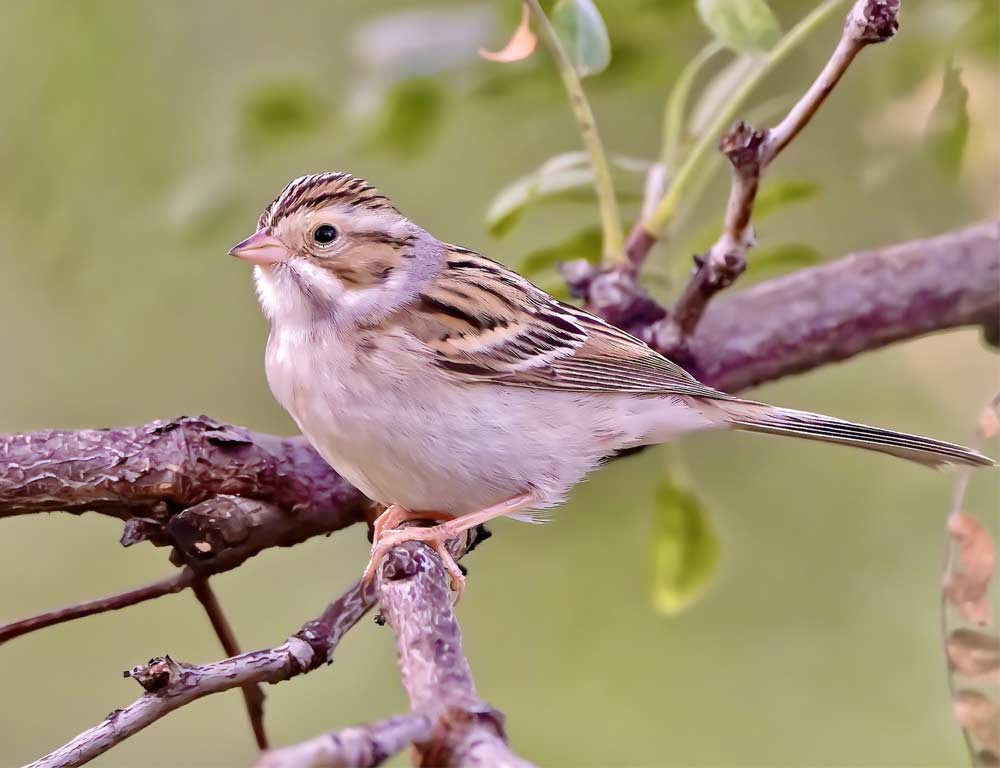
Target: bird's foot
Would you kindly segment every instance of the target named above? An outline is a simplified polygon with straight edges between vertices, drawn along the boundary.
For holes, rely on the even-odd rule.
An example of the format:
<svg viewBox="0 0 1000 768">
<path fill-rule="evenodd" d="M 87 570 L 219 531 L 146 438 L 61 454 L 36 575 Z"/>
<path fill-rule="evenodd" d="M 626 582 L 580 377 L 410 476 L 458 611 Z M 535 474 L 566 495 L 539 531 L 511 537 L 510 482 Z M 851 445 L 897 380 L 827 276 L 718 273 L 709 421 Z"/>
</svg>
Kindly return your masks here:
<svg viewBox="0 0 1000 768">
<path fill-rule="evenodd" d="M 454 530 L 449 525 L 453 520 L 453 516 L 445 513 L 423 511 L 417 512 L 393 505 L 386 509 L 373 524 L 373 541 L 370 560 L 362 576 L 362 583 L 367 585 L 373 580 L 377 569 L 383 558 L 392 548 L 408 541 L 419 541 L 425 543 L 437 552 L 451 578 L 451 587 L 456 592 L 455 603 L 464 591 L 465 578 L 456 561 L 446 547 L 446 542 L 462 534 L 463 530 Z M 436 520 L 442 523 L 432 527 L 415 527 L 397 528 L 401 523 L 421 520 Z"/>
</svg>

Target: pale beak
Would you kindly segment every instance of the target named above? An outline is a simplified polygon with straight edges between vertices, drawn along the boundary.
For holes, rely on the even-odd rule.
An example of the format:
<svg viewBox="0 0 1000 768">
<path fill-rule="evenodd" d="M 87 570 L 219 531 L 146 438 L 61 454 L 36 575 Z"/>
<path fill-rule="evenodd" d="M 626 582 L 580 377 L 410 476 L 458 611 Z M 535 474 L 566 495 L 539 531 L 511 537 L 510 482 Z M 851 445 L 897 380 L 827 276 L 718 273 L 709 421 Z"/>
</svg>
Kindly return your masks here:
<svg viewBox="0 0 1000 768">
<path fill-rule="evenodd" d="M 287 260 L 290 254 L 280 240 L 272 235 L 268 229 L 263 229 L 239 243 L 229 250 L 229 254 L 252 264 L 263 266 L 270 266 Z"/>
</svg>

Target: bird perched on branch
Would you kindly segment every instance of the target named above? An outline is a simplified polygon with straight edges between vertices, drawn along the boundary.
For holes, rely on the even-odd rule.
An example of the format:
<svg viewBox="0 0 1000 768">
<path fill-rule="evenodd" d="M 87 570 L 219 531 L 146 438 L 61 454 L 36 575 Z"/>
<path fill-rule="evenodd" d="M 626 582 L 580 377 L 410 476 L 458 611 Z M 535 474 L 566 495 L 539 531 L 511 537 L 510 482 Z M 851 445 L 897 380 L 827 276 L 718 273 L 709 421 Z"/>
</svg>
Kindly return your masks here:
<svg viewBox="0 0 1000 768">
<path fill-rule="evenodd" d="M 401 214 L 388 199 L 365 181 L 344 173 L 321 173 L 292 180 L 263 212 L 255 233 L 229 252 L 253 265 L 259 299 L 271 325 L 265 368 L 272 392 L 317 451 L 347 480 L 388 509 L 377 519 L 367 579 L 388 549 L 406 540 L 425 541 L 439 552 L 459 593 L 465 581 L 444 543 L 481 523 L 502 516 L 532 520 L 532 513 L 560 504 L 570 489 L 608 456 L 628 448 L 667 441 L 689 432 L 730 428 L 851 445 L 931 465 L 993 465 L 990 458 L 959 445 L 738 398 L 710 388 L 636 338 L 582 309 L 560 302 L 507 267 L 467 249 L 444 243 Z M 438 521 L 436 526 L 396 528 L 401 522 L 420 519 Z"/>
</svg>

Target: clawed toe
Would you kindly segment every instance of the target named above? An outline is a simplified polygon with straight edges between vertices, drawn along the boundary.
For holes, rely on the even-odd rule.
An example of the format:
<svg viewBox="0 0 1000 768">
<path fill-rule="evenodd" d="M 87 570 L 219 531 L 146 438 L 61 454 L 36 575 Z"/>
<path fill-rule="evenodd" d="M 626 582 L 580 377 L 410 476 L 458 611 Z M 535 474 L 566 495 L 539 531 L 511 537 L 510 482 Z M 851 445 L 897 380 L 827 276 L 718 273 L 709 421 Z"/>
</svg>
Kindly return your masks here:
<svg viewBox="0 0 1000 768">
<path fill-rule="evenodd" d="M 455 534 L 444 524 L 428 528 L 412 527 L 386 530 L 384 524 L 377 529 L 377 535 L 372 546 L 370 559 L 362 576 L 362 583 L 366 588 L 374 579 L 377 569 L 385 556 L 392 548 L 408 541 L 418 541 L 428 544 L 441 558 L 444 566 L 450 577 L 451 587 L 455 594 L 454 603 L 458 601 L 464 591 L 465 578 L 459 566 L 445 545 L 449 539 L 455 538 Z M 393 516 L 397 519 L 402 516 L 397 513 Z"/>
</svg>

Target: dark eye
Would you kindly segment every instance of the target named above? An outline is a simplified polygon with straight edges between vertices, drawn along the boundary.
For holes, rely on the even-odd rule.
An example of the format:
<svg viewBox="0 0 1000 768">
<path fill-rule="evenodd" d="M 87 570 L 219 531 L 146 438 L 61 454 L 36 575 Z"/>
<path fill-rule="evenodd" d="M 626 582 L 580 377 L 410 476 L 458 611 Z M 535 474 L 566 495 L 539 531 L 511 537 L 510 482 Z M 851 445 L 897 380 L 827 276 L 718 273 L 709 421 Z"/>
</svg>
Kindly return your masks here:
<svg viewBox="0 0 1000 768">
<path fill-rule="evenodd" d="M 315 229 L 313 235 L 314 241 L 319 244 L 324 245 L 331 243 L 337 238 L 339 233 L 336 227 L 328 224 L 324 224 Z"/>
</svg>

